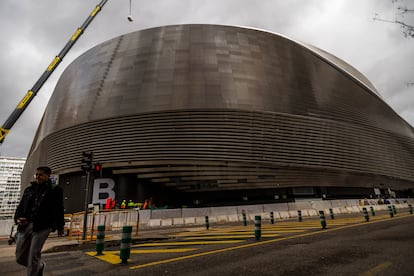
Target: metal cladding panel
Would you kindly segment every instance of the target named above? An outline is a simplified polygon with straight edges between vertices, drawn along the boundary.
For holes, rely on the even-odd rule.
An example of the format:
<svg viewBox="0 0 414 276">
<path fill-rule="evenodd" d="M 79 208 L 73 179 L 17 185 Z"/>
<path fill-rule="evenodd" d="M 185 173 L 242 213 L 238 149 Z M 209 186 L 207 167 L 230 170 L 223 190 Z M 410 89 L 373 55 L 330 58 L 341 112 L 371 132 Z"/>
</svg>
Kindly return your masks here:
<svg viewBox="0 0 414 276">
<path fill-rule="evenodd" d="M 208 25 L 177 25 L 150 29 L 123 35 L 96 46 L 75 60 L 63 73 L 50 100 L 32 146 L 26 168 L 33 162 L 44 162 L 57 171 L 73 171 L 79 168 L 79 153 L 86 149 L 92 150 L 100 162 L 127 167 L 128 162 L 134 163 L 142 178 L 189 191 L 201 183 L 210 183 L 209 189 L 232 189 L 269 187 L 276 182 L 284 186 L 301 185 L 359 186 L 374 187 L 381 181 L 402 188 L 413 186 L 414 177 L 411 171 L 414 161 L 414 130 L 390 108 L 361 74 L 338 58 L 278 35 L 262 31 L 237 27 Z M 171 165 L 180 167 L 180 173 L 170 171 Z M 197 169 L 185 169 L 198 162 Z M 28 176 L 32 173 L 27 170 L 23 173 Z"/>
</svg>

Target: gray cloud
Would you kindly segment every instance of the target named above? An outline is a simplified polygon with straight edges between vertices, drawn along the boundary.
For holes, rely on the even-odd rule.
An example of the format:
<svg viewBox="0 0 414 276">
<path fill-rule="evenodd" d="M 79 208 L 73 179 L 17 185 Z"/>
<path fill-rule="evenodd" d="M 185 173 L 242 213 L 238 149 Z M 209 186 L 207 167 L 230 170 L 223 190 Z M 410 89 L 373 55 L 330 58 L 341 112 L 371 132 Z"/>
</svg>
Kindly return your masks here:
<svg viewBox="0 0 414 276">
<path fill-rule="evenodd" d="M 305 1 L 295 0 L 286 1 L 278 0 L 159 0 L 146 1 L 133 0 L 133 15 L 136 21 L 129 23 L 126 19 L 129 12 L 129 0 L 109 0 L 105 7 L 86 31 L 53 75 L 38 94 L 13 128 L 0 149 L 0 155 L 26 157 L 37 127 L 57 80 L 64 69 L 72 60 L 93 46 L 118 35 L 147 28 L 173 24 L 198 23 L 237 25 L 258 28 L 281 34 L 323 49 L 346 61 L 366 75 L 391 107 L 413 126 L 414 124 L 414 86 L 407 87 L 405 82 L 414 82 L 414 66 L 412 60 L 414 53 L 414 39 L 403 38 L 399 25 L 373 21 L 376 12 L 384 19 L 395 19 L 397 6 L 402 4 L 386 0 L 381 1 L 373 0 L 309 0 Z M 99 0 L 0 0 L 0 25 L 2 36 L 0 43 L 0 123 L 4 123 L 18 103 L 44 71 L 56 54 L 58 54 L 75 30 L 80 26 Z M 405 15 L 404 20 L 414 25 L 414 15 Z"/>
</svg>

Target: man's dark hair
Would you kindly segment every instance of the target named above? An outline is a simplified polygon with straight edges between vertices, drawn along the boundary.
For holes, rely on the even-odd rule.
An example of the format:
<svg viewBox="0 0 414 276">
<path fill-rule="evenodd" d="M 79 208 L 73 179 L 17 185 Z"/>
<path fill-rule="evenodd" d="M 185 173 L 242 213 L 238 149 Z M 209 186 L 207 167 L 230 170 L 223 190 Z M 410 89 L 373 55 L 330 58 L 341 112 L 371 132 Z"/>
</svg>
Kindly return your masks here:
<svg viewBox="0 0 414 276">
<path fill-rule="evenodd" d="M 37 168 L 37 170 L 41 170 L 42 171 L 46 174 L 50 176 L 51 174 L 51 169 L 49 167 L 45 166 L 41 166 Z"/>
</svg>

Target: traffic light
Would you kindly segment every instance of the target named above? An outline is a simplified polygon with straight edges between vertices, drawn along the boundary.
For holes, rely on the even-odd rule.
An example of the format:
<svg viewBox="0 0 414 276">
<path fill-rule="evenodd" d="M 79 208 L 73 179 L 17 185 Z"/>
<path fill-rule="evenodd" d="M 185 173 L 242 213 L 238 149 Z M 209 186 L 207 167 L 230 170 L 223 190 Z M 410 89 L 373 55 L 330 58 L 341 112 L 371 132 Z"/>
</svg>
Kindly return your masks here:
<svg viewBox="0 0 414 276">
<path fill-rule="evenodd" d="M 94 166 L 95 177 L 102 177 L 102 165 L 99 163 L 95 163 Z"/>
<path fill-rule="evenodd" d="M 93 153 L 90 151 L 83 151 L 82 154 L 81 169 L 86 172 L 88 172 L 92 170 Z"/>
</svg>

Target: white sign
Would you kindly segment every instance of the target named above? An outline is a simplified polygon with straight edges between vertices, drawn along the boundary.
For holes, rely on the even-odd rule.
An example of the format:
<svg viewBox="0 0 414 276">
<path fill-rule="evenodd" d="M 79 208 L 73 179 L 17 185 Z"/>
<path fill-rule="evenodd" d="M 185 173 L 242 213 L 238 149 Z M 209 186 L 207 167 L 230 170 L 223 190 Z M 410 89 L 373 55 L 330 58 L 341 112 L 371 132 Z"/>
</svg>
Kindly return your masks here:
<svg viewBox="0 0 414 276">
<path fill-rule="evenodd" d="M 116 195 L 113 189 L 115 186 L 115 182 L 113 179 L 107 178 L 97 178 L 99 179 L 94 179 L 93 192 L 92 204 L 105 204 L 108 197 L 109 198 L 114 199 Z"/>
</svg>

